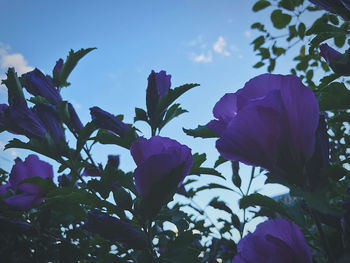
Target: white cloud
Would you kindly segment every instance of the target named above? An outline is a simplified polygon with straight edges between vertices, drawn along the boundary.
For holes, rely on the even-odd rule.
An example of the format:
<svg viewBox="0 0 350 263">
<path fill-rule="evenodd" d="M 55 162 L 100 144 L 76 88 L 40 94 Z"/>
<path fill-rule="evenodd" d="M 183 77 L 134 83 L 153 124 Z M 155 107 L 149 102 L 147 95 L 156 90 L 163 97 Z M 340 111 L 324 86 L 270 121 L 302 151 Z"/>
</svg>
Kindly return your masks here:
<svg viewBox="0 0 350 263">
<path fill-rule="evenodd" d="M 232 44 L 231 46 L 230 44 L 230 50 L 235 51 L 233 52 L 238 52 L 239 50 L 240 49 L 236 46 Z"/>
<path fill-rule="evenodd" d="M 188 46 L 196 46 L 203 43 L 203 37 L 202 35 L 198 35 L 196 38 L 188 42 Z"/>
<path fill-rule="evenodd" d="M 25 59 L 23 55 L 19 53 L 13 53 L 11 54 L 9 53 L 10 47 L 1 43 L 0 44 L 0 67 L 1 69 L 5 69 L 9 67 L 14 67 L 17 73 L 20 75 L 29 71 L 33 70 L 34 68 L 28 65 L 28 63 Z"/>
<path fill-rule="evenodd" d="M 248 30 L 244 32 L 244 34 L 247 38 L 251 38 L 252 33 L 250 32 L 252 31 Z"/>
<path fill-rule="evenodd" d="M 230 54 L 230 52 L 229 52 L 225 49 L 227 45 L 226 41 L 225 40 L 222 36 L 219 36 L 217 41 L 214 43 L 213 48 L 213 49 L 216 53 L 221 54 L 225 56 L 229 56 Z"/>
<path fill-rule="evenodd" d="M 207 63 L 212 62 L 213 56 L 212 58 L 212 53 L 209 51 L 206 55 L 203 53 L 199 55 L 193 54 L 191 56 L 191 60 L 195 62 L 202 63 Z"/>
</svg>

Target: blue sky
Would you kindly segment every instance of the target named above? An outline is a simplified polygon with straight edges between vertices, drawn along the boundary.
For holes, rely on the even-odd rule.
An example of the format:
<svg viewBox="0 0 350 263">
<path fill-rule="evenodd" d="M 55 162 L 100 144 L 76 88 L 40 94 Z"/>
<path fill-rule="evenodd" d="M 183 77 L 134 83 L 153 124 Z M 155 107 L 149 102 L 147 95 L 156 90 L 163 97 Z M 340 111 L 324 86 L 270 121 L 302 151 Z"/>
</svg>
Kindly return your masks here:
<svg viewBox="0 0 350 263">
<path fill-rule="evenodd" d="M 252 13 L 251 8 L 255 1 L 237 0 L 192 0 L 106 1 L 24 1 L 2 0 L 1 6 L 3 11 L 0 20 L 2 27 L 0 38 L 0 76 L 3 77 L 7 67 L 14 66 L 20 74 L 36 67 L 46 73 L 50 73 L 58 58 L 65 58 L 71 48 L 75 50 L 82 48 L 98 47 L 82 60 L 68 80 L 73 84 L 62 91 L 63 98 L 72 102 L 84 124 L 90 120 L 89 107 L 98 106 L 114 114 L 124 114 L 126 122 L 132 123 L 135 107 L 145 108 L 145 91 L 147 84 L 147 78 L 152 69 L 156 71 L 165 70 L 172 75 L 172 88 L 187 83 L 198 83 L 202 85 L 190 91 L 180 99 L 182 107 L 190 111 L 174 121 L 163 130 L 161 135 L 171 137 L 192 148 L 193 152 L 206 152 L 209 158 L 207 165 L 212 166 L 217 157 L 214 140 L 193 139 L 182 132 L 182 127 L 194 128 L 199 124 L 206 124 L 212 117 L 212 109 L 216 102 L 227 92 L 233 92 L 243 87 L 245 82 L 258 74 L 265 73 L 264 69 L 256 70 L 251 67 L 258 61 L 249 43 L 258 35 L 250 30 L 250 25 L 257 21 L 268 22 L 270 12 L 260 13 Z M 105 163 L 107 154 L 121 154 L 121 168 L 132 171 L 135 167 L 128 151 L 112 146 L 97 146 L 93 156 L 99 161 Z M 10 169 L 14 156 L 25 157 L 28 152 L 16 150 L 9 150 L 0 153 L 1 166 Z M 223 196 L 233 208 L 237 205 L 237 197 L 221 191 L 210 194 Z M 290 64 L 286 63 L 279 63 L 276 73 L 287 74 Z M 282 188 L 274 186 L 264 191 L 271 195 L 283 192 Z M 0 104 L 7 101 L 6 88 L 0 87 Z M 3 132 L 0 136 L 0 148 L 12 135 Z M 135 125 L 144 132 L 144 136 L 149 137 L 149 132 L 141 122 Z M 227 177 L 231 177 L 229 166 L 225 165 L 220 169 Z M 209 197 L 203 196 L 199 201 L 203 206 L 207 204 Z M 262 186 L 263 177 L 254 186 L 255 190 Z M 203 182 L 211 182 L 212 177 L 203 176 Z M 243 176 L 248 176 L 249 170 L 246 166 L 243 170 Z"/>
</svg>

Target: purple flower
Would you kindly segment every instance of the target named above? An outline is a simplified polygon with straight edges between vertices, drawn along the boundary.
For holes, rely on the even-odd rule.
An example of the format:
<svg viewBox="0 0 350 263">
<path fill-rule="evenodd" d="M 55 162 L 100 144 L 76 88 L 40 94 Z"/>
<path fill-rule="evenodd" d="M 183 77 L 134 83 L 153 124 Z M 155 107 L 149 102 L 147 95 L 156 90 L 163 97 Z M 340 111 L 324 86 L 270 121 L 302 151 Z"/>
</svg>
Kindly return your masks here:
<svg viewBox="0 0 350 263">
<path fill-rule="evenodd" d="M 40 187 L 40 186 L 29 183 L 20 183 L 25 179 L 34 177 L 49 178 L 53 179 L 53 170 L 52 166 L 48 163 L 40 160 L 36 155 L 31 154 L 26 158 L 24 162 L 22 160 L 18 160 L 12 168 L 9 178 L 9 184 L 11 184 L 7 188 L 12 190 L 16 194 L 5 199 L 4 198 L 4 202 L 10 207 L 17 210 L 27 210 L 43 201 L 45 194 L 45 190 Z"/>
<path fill-rule="evenodd" d="M 335 73 L 340 74 L 338 75 L 349 76 L 350 74 L 350 58 L 349 53 L 350 51 L 345 52 L 345 54 L 342 54 L 329 46 L 327 44 L 324 44 L 320 45 L 320 56 L 322 56 L 326 61 Z"/>
<path fill-rule="evenodd" d="M 44 125 L 37 115 L 37 114 L 31 111 L 28 107 L 25 101 L 19 101 L 9 106 L 5 105 L 7 104 L 2 104 L 0 110 L 0 127 L 4 128 L 8 131 L 15 134 L 21 134 L 26 136 L 29 138 L 45 138 L 46 129 Z"/>
<path fill-rule="evenodd" d="M 243 88 L 234 93 L 229 93 L 223 96 L 216 104 L 213 110 L 214 115 L 217 119 L 210 122 L 206 125 L 220 136 L 216 143 L 216 147 L 222 156 L 228 160 L 239 161 L 249 165 L 260 166 L 269 170 L 288 171 L 292 174 L 301 172 L 307 160 L 312 156 L 315 146 L 315 134 L 318 124 L 319 114 L 318 103 L 312 91 L 303 85 L 300 79 L 293 75 L 282 76 L 284 75 L 264 74 L 249 80 Z"/>
<path fill-rule="evenodd" d="M 49 102 L 53 104 L 57 104 L 62 100 L 61 96 L 58 91 L 55 87 L 51 79 L 45 76 L 41 71 L 36 68 L 32 71 L 22 75 L 22 78 L 24 78 L 25 82 L 24 86 L 28 92 L 35 96 L 41 96 L 48 100 Z"/>
<path fill-rule="evenodd" d="M 130 127 L 119 119 L 111 114 L 105 111 L 100 108 L 95 106 L 95 107 L 90 108 L 90 112 L 92 119 L 92 120 L 98 128 L 107 130 L 116 134 L 122 137 L 130 130 Z"/>
<path fill-rule="evenodd" d="M 78 116 L 72 104 L 70 103 L 68 103 L 68 111 L 70 116 L 70 120 L 68 125 L 70 129 L 71 130 L 76 133 L 78 133 L 83 127 L 83 125 Z"/>
<path fill-rule="evenodd" d="M 62 128 L 60 123 L 60 119 L 56 110 L 54 106 L 49 104 L 44 104 L 40 103 L 35 106 L 33 110 L 39 117 L 44 124 L 45 127 L 48 131 L 51 137 L 56 144 L 60 144 L 61 141 L 64 140 L 65 136 Z"/>
<path fill-rule="evenodd" d="M 153 114 L 156 109 L 159 99 L 167 93 L 170 88 L 171 84 L 171 75 L 167 75 L 165 70 L 163 70 L 158 73 L 154 72 L 154 70 L 152 70 L 152 71 L 148 78 L 148 85 L 146 91 L 146 103 L 148 114 L 152 119 Z"/>
<path fill-rule="evenodd" d="M 134 172 L 134 177 L 137 191 L 141 196 L 145 197 L 151 194 L 151 192 L 155 190 L 155 187 L 165 179 L 171 182 L 170 187 L 180 186 L 184 178 L 188 174 L 193 162 L 193 158 L 191 153 L 191 149 L 184 145 L 182 145 L 176 141 L 169 138 L 157 136 L 153 136 L 152 138 L 146 139 L 142 137 L 137 141 L 133 143 L 130 149 L 131 154 L 137 166 Z M 164 178 L 166 174 L 168 174 L 174 169 L 183 164 L 184 165 L 183 170 L 172 178 Z"/>
<path fill-rule="evenodd" d="M 90 232 L 97 234 L 106 239 L 115 242 L 120 242 L 124 243 L 132 248 L 143 249 L 147 247 L 147 243 L 144 234 L 138 229 L 134 226 L 128 223 L 104 213 L 97 210 L 88 211 L 88 215 L 84 225 L 85 228 Z"/>
<path fill-rule="evenodd" d="M 329 12 L 338 14 L 342 16 L 345 20 L 349 20 L 350 16 L 350 12 L 349 14 L 350 8 L 350 4 L 348 0 L 311 0 L 309 1 L 321 8 Z"/>
<path fill-rule="evenodd" d="M 304 263 L 312 263 L 312 259 L 310 250 L 301 231 L 294 223 L 281 219 L 274 220 L 269 220 L 259 224 L 254 232 L 246 235 L 243 239 L 239 241 L 237 248 L 237 254 L 231 263 L 249 263 L 253 262 L 266 263 L 278 262 L 289 263 L 303 262 Z"/>
</svg>

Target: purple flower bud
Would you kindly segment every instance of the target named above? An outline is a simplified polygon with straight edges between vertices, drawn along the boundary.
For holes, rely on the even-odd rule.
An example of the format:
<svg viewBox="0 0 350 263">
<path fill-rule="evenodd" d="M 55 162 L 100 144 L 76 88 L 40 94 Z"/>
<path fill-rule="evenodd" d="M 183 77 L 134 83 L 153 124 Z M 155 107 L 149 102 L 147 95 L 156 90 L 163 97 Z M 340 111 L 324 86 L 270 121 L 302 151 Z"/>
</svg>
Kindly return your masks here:
<svg viewBox="0 0 350 263">
<path fill-rule="evenodd" d="M 321 44 L 319 48 L 320 48 L 320 56 L 321 56 L 325 59 L 328 64 L 331 64 L 332 61 L 335 60 L 339 59 L 341 55 L 341 53 L 332 48 L 326 44 Z"/>
<path fill-rule="evenodd" d="M 321 46 L 320 44 L 320 56 L 322 56 L 326 61 L 335 73 L 340 74 L 338 75 L 349 76 L 350 74 L 350 55 L 349 50 L 343 54 L 337 51 L 326 44 L 322 44 Z"/>
<path fill-rule="evenodd" d="M 144 234 L 138 229 L 134 226 L 128 223 L 104 213 L 97 210 L 88 211 L 88 215 L 86 220 L 84 226 L 88 231 L 92 233 L 97 234 L 106 239 L 115 242 L 121 242 L 127 245 L 132 248 L 139 249 L 144 249 L 147 247 L 147 243 Z"/>
<path fill-rule="evenodd" d="M 108 155 L 108 160 L 107 165 L 108 165 L 117 169 L 118 169 L 120 161 L 119 155 Z"/>
<path fill-rule="evenodd" d="M 32 71 L 22 75 L 23 79 L 24 77 L 25 82 L 24 86 L 28 92 L 35 96 L 41 96 L 48 100 L 50 103 L 54 104 L 58 104 L 58 102 L 62 100 L 61 96 L 58 91 L 54 86 L 53 82 L 47 77 L 39 70 L 36 68 Z"/>
<path fill-rule="evenodd" d="M 9 197 L 3 200 L 10 207 L 17 210 L 27 210 L 31 208 L 31 207 L 40 203 L 44 200 L 45 192 L 40 186 L 29 183 L 20 183 L 25 179 L 34 177 L 49 178 L 53 179 L 53 170 L 52 166 L 48 163 L 40 160 L 36 155 L 31 154 L 24 161 L 18 160 L 12 168 L 9 178 L 10 189 L 15 192 L 15 195 Z"/>
<path fill-rule="evenodd" d="M 122 137 L 130 130 L 130 127 L 119 119 L 111 114 L 105 111 L 100 108 L 95 106 L 95 107 L 90 108 L 90 112 L 92 119 L 92 120 L 98 128 L 107 130 L 116 134 Z"/>
<path fill-rule="evenodd" d="M 58 75 L 61 71 L 64 63 L 63 59 L 60 58 L 58 61 L 57 60 L 54 68 L 53 71 L 53 76 Z"/>
<path fill-rule="evenodd" d="M 154 70 L 152 70 L 152 71 L 148 78 L 148 85 L 146 91 L 146 102 L 148 114 L 151 118 L 152 117 L 157 106 L 157 104 L 160 98 L 166 94 L 170 88 L 171 84 L 171 75 L 167 75 L 165 70 L 163 70 L 158 73 L 154 72 Z"/>
<path fill-rule="evenodd" d="M 60 119 L 56 110 L 54 106 L 49 104 L 38 104 L 34 107 L 34 111 L 39 117 L 44 124 L 45 127 L 56 144 L 60 144 L 61 141 L 64 140 L 65 136 L 62 128 L 60 123 Z"/>
<path fill-rule="evenodd" d="M 70 174 L 66 175 L 67 174 L 61 174 L 63 175 L 59 175 L 57 179 L 58 179 L 59 186 L 62 187 L 68 186 L 70 185 L 72 180 L 72 176 Z"/>
<path fill-rule="evenodd" d="M 267 263 L 273 262 L 294 263 L 299 262 L 308 263 L 312 263 L 312 259 L 310 250 L 301 231 L 294 223 L 281 219 L 274 220 L 269 220 L 259 224 L 254 232 L 247 234 L 244 238 L 239 241 L 237 248 L 237 254 L 231 263 L 248 263 L 252 262 Z"/>
<path fill-rule="evenodd" d="M 46 129 L 44 125 L 37 115 L 37 114 L 31 111 L 28 107 L 25 101 L 20 101 L 10 106 L 2 106 L 2 110 L 0 110 L 0 126 L 2 126 L 8 131 L 12 133 L 25 135 L 29 138 L 45 138 Z"/>
<path fill-rule="evenodd" d="M 154 136 L 148 140 L 142 137 L 137 141 L 133 143 L 130 149 L 131 154 L 137 166 L 134 172 L 134 177 L 137 191 L 142 197 L 146 197 L 156 190 L 156 189 L 163 180 L 167 180 L 170 185 L 167 187 L 173 187 L 180 186 L 186 175 L 188 174 L 193 162 L 193 158 L 191 153 L 191 149 L 186 146 L 181 144 L 176 141 L 169 138 L 157 136 Z M 179 175 L 176 175 L 172 178 L 163 178 L 174 169 L 181 165 L 185 165 Z M 168 189 L 169 192 L 172 189 Z"/>
<path fill-rule="evenodd" d="M 72 104 L 70 103 L 68 103 L 68 109 L 70 117 L 69 127 L 73 132 L 78 133 L 83 127 L 83 125 L 78 116 Z"/>
<path fill-rule="evenodd" d="M 239 161 L 249 165 L 258 166 L 271 170 L 280 170 L 292 174 L 298 174 L 302 171 L 306 161 L 310 159 L 314 151 L 315 139 L 315 134 L 318 124 L 319 114 L 318 103 L 312 91 L 303 85 L 300 79 L 293 75 L 282 76 L 284 75 L 264 74 L 249 80 L 243 88 L 234 93 L 229 93 L 223 96 L 216 104 L 213 110 L 214 115 L 217 119 L 210 122 L 206 125 L 220 136 L 216 143 L 216 147 L 222 156 L 228 160 Z M 295 180 L 292 177 L 288 179 Z"/>
</svg>

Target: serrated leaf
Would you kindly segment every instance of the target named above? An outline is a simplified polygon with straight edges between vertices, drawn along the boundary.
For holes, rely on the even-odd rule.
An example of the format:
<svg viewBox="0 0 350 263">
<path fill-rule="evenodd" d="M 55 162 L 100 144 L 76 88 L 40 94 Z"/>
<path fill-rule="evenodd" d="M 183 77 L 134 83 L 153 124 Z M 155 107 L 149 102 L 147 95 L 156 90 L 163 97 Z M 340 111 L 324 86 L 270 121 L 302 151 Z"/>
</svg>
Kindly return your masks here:
<svg viewBox="0 0 350 263">
<path fill-rule="evenodd" d="M 214 168 L 216 168 L 220 165 L 228 161 L 229 160 L 227 160 L 223 157 L 220 155 L 216 161 L 214 165 Z"/>
<path fill-rule="evenodd" d="M 286 14 L 283 13 L 282 10 L 278 9 L 276 10 L 274 10 L 271 15 L 271 21 L 272 21 L 275 28 L 280 29 L 285 28 L 290 22 L 292 18 L 290 15 Z"/>
<path fill-rule="evenodd" d="M 196 153 L 194 154 L 193 155 L 193 163 L 192 167 L 197 168 L 198 168 L 205 162 L 207 158 L 206 159 L 206 155 L 205 153 L 199 154 L 200 153 Z"/>
<path fill-rule="evenodd" d="M 160 125 L 159 126 L 159 130 L 161 130 L 169 121 L 178 116 L 189 111 L 186 110 L 181 108 L 180 105 L 181 104 L 173 104 L 167 111 L 165 116 Z"/>
<path fill-rule="evenodd" d="M 289 216 L 281 205 L 270 197 L 257 193 L 255 193 L 250 195 L 242 197 L 240 200 L 240 207 L 241 209 L 245 209 L 252 206 L 256 206 L 265 207 L 282 215 L 286 217 L 290 217 Z"/>
<path fill-rule="evenodd" d="M 189 174 L 192 175 L 200 175 L 204 174 L 209 175 L 213 175 L 221 178 L 225 180 L 227 179 L 219 172 L 213 168 L 201 167 L 191 167 Z"/>
<path fill-rule="evenodd" d="M 207 127 L 206 126 L 198 125 L 198 127 L 194 129 L 187 129 L 183 128 L 183 130 L 187 135 L 192 136 L 196 138 L 196 137 L 207 138 L 218 138 L 219 136 L 213 131 Z"/>
<path fill-rule="evenodd" d="M 8 92 L 8 102 L 11 106 L 16 101 L 20 100 L 24 100 L 24 98 L 23 89 L 16 72 L 14 68 L 8 68 L 7 74 L 6 72 L 7 78 L 1 81 L 2 84 L 6 85 Z"/>
<path fill-rule="evenodd" d="M 157 110 L 159 113 L 163 112 L 178 98 L 183 94 L 189 90 L 195 87 L 199 86 L 199 84 L 191 83 L 192 84 L 187 84 L 177 87 L 174 89 L 170 89 L 160 100 L 158 104 Z"/>
<path fill-rule="evenodd" d="M 210 184 L 197 188 L 195 192 L 197 193 L 204 190 L 216 189 L 220 189 L 227 190 L 234 192 L 234 190 L 226 186 L 221 185 L 216 183 L 208 183 Z"/>
<path fill-rule="evenodd" d="M 264 0 L 260 0 L 256 2 L 253 7 L 252 10 L 255 12 L 259 11 L 271 5 L 272 4 L 268 1 Z"/>
<path fill-rule="evenodd" d="M 134 122 L 139 121 L 143 121 L 148 122 L 148 119 L 146 111 L 140 108 L 135 108 L 135 113 Z"/>
<path fill-rule="evenodd" d="M 110 132 L 100 129 L 97 134 L 93 139 L 97 141 L 102 144 L 113 144 L 118 145 L 127 149 L 130 149 L 132 142 L 134 142 L 137 138 L 137 134 L 136 134 L 134 129 L 132 128 L 122 137 L 120 137 Z"/>
<path fill-rule="evenodd" d="M 68 56 L 67 57 L 61 71 L 58 76 L 58 79 L 54 81 L 58 87 L 68 86 L 67 80 L 70 74 L 75 67 L 79 61 L 81 59 L 87 54 L 97 48 L 91 48 L 83 49 L 83 48 L 79 50 L 75 52 L 75 51 L 71 49 Z"/>
</svg>

